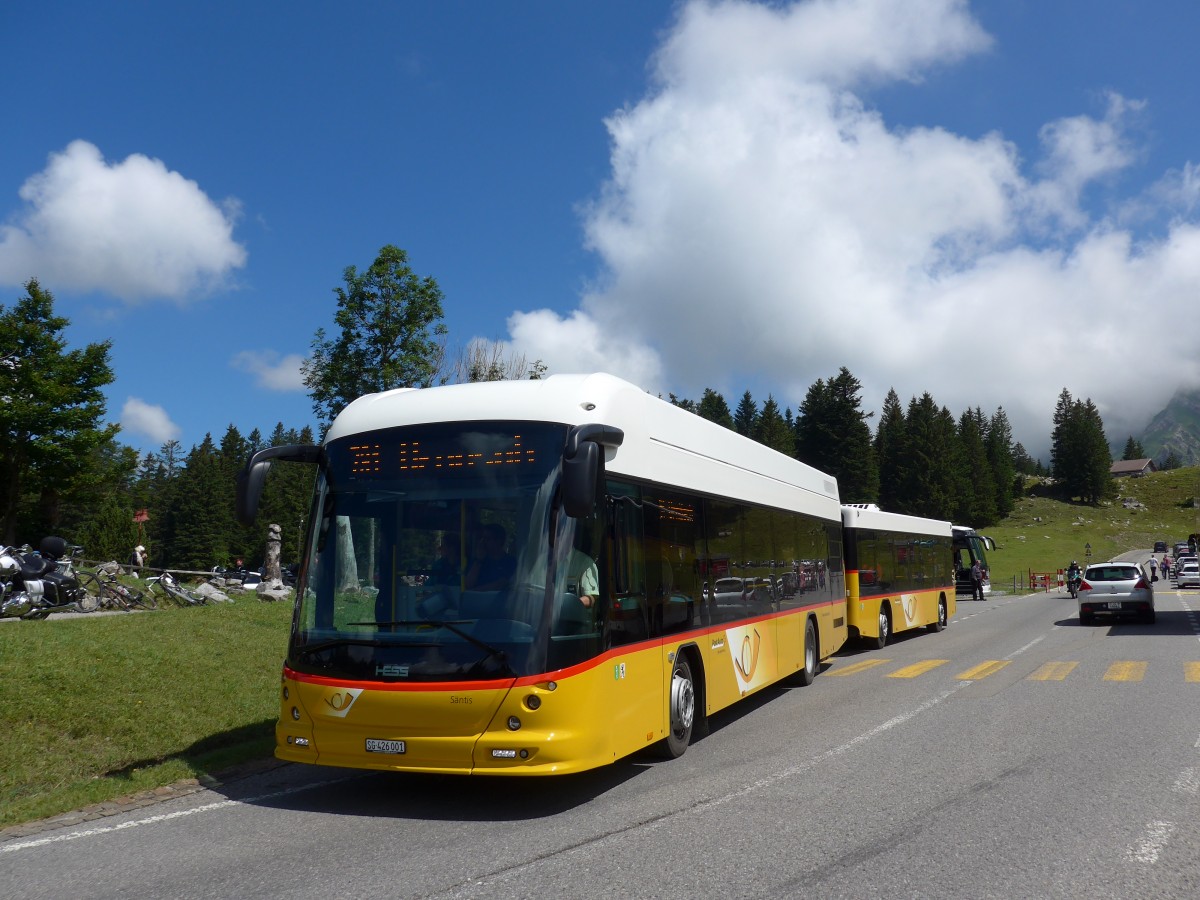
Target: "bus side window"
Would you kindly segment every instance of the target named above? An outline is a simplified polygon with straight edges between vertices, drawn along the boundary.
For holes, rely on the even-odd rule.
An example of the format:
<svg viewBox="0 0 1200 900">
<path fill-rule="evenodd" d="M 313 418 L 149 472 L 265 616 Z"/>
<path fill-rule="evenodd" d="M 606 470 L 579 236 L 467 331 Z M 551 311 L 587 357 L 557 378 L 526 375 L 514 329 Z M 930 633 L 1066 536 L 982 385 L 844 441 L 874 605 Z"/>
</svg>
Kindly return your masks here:
<svg viewBox="0 0 1200 900">
<path fill-rule="evenodd" d="M 604 625 L 606 646 L 616 646 L 645 640 L 649 635 L 641 502 L 637 487 L 609 481 L 606 487 L 609 512 L 608 532 L 605 537 L 604 562 L 601 573 L 601 584 L 607 600 L 606 619 Z"/>
<path fill-rule="evenodd" d="M 699 503 L 676 495 L 657 494 L 644 497 L 643 508 L 644 512 L 647 584 L 649 600 L 654 606 L 650 620 L 652 635 L 672 634 L 694 627 L 697 610 L 704 599 L 699 585 L 697 543 L 701 536 L 698 525 Z"/>
</svg>

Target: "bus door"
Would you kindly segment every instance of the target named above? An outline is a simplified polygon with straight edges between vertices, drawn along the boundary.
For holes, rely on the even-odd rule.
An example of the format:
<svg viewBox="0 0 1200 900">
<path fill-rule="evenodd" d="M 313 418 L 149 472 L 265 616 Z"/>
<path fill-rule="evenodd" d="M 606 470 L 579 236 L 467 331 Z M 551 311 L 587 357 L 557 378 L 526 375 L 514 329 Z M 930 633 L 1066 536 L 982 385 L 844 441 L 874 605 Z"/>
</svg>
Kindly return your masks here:
<svg viewBox="0 0 1200 900">
<path fill-rule="evenodd" d="M 614 746 L 624 753 L 645 746 L 647 734 L 663 731 L 666 706 L 662 654 L 652 637 L 653 604 L 649 595 L 643 516 L 643 500 L 639 487 L 609 480 L 606 485 L 607 520 L 601 556 L 601 581 L 605 595 L 603 599 L 603 641 L 608 657 L 599 674 L 599 683 L 607 694 L 601 707 L 610 711 Z"/>
</svg>

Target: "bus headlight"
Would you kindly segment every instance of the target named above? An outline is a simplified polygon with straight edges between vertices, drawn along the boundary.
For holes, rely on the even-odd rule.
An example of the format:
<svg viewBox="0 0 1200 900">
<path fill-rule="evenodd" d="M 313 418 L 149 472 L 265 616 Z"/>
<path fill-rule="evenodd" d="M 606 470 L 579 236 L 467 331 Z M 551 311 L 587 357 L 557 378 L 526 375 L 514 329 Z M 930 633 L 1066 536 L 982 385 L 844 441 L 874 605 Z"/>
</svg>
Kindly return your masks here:
<svg viewBox="0 0 1200 900">
<path fill-rule="evenodd" d="M 515 731 L 519 730 L 522 726 L 521 720 L 515 715 L 511 715 L 507 721 L 507 726 L 510 730 Z"/>
</svg>

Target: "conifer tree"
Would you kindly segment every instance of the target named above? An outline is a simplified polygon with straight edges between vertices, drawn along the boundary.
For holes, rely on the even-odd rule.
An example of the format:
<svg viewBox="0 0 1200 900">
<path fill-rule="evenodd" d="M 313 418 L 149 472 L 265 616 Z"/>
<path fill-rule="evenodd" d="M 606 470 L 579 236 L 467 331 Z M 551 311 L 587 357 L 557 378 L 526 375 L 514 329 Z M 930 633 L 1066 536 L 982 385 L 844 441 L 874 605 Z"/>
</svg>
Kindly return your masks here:
<svg viewBox="0 0 1200 900">
<path fill-rule="evenodd" d="M 1098 409 L 1089 397 L 1086 401 L 1074 400 L 1068 390 L 1064 387 L 1056 406 L 1051 445 L 1052 474 L 1057 483 L 1060 494 L 1067 499 L 1079 498 L 1083 502 L 1094 505 L 1116 494 L 1111 475 L 1111 455 Z"/>
<path fill-rule="evenodd" d="M 1034 460 L 1025 448 L 1022 443 L 1018 442 L 1013 445 L 1013 463 L 1017 473 L 1022 475 L 1037 476 L 1042 474 L 1040 460 Z"/>
<path fill-rule="evenodd" d="M 228 561 L 228 531 L 224 526 L 227 517 L 213 498 L 221 496 L 224 474 L 221 468 L 217 449 L 210 434 L 206 434 L 205 439 L 188 454 L 184 468 L 179 476 L 173 512 L 175 535 L 171 548 L 169 566 L 205 572 L 216 563 Z"/>
<path fill-rule="evenodd" d="M 1013 457 L 1012 429 L 1003 407 L 998 407 L 989 422 L 985 440 L 986 453 L 995 487 L 995 506 L 998 519 L 1004 519 L 1010 514 L 1014 506 L 1014 499 L 1018 490 L 1016 468 Z"/>
<path fill-rule="evenodd" d="M 110 341 L 90 344 L 82 349 L 68 350 L 64 333 L 70 321 L 54 313 L 54 297 L 32 278 L 25 285 L 26 294 L 11 307 L 0 306 L 0 398 L 7 398 L 0 406 L 0 540 L 9 545 L 16 543 L 18 512 L 27 514 L 28 540 L 36 544 L 42 534 L 58 525 L 64 489 L 96 463 L 92 451 L 113 441 L 118 427 L 101 422 L 107 410 L 102 388 L 114 380 L 109 361 Z"/>
<path fill-rule="evenodd" d="M 904 413 L 895 389 L 890 389 L 885 399 L 876 433 L 874 446 L 880 474 L 879 504 L 884 510 L 900 512 L 908 508 L 903 494 L 909 454 Z"/>
<path fill-rule="evenodd" d="M 719 393 L 710 388 L 705 388 L 700 402 L 697 411 L 701 417 L 732 430 L 736 430 L 732 414 L 724 397 Z"/>
<path fill-rule="evenodd" d="M 1065 386 L 1059 396 L 1053 418 L 1054 427 L 1051 438 L 1051 472 L 1061 494 L 1067 499 L 1080 496 L 1084 493 L 1082 461 L 1084 457 L 1084 442 L 1078 407 L 1069 390 Z"/>
<path fill-rule="evenodd" d="M 867 422 L 873 413 L 864 413 L 861 407 L 861 383 L 843 366 L 838 373 L 827 382 L 819 379 L 811 386 L 800 408 L 797 420 L 796 455 L 802 461 L 837 478 L 841 499 L 845 502 L 875 502 L 879 492 L 879 472 L 875 457 L 871 430 Z"/>
<path fill-rule="evenodd" d="M 962 413 L 958 425 L 958 438 L 960 447 L 959 494 L 957 498 L 955 520 L 968 523 L 975 527 L 984 527 L 995 523 L 998 519 L 996 508 L 996 489 L 985 445 L 985 437 L 982 426 L 984 421 L 981 410 L 977 408 Z"/>
<path fill-rule="evenodd" d="M 1108 441 L 1104 431 L 1103 422 L 1098 409 L 1089 397 L 1083 404 L 1081 414 L 1086 442 L 1083 483 L 1084 483 L 1084 496 L 1090 505 L 1098 505 L 1101 500 L 1114 498 L 1116 491 L 1111 474 L 1112 458 Z"/>
<path fill-rule="evenodd" d="M 909 448 L 904 493 L 904 508 L 896 511 L 933 518 L 953 519 L 957 500 L 956 480 L 959 454 L 954 420 L 948 410 L 938 408 L 931 395 L 927 391 L 920 399 L 912 398 L 906 416 L 906 430 Z"/>
<path fill-rule="evenodd" d="M 755 423 L 753 438 L 757 441 L 779 452 L 789 456 L 794 456 L 794 434 L 787 426 L 772 395 L 769 395 Z"/>
<path fill-rule="evenodd" d="M 674 393 L 669 393 L 668 398 L 668 402 L 672 405 L 693 413 L 697 413 L 698 411 L 696 402 L 689 399 L 677 397 Z"/>
<path fill-rule="evenodd" d="M 753 433 L 758 411 L 750 391 L 746 390 L 733 416 L 734 429 L 740 434 L 746 437 L 751 437 Z"/>
<path fill-rule="evenodd" d="M 1146 458 L 1144 450 L 1141 444 L 1130 435 L 1127 440 L 1121 460 L 1128 461 L 1142 459 Z"/>
</svg>

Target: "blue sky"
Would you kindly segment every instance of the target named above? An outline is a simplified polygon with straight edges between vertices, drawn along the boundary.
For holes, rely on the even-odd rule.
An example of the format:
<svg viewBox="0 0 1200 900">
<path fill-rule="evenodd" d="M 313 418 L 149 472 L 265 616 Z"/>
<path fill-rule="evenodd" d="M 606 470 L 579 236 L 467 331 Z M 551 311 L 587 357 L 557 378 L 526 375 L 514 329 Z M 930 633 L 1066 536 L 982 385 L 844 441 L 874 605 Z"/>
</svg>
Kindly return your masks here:
<svg viewBox="0 0 1200 900">
<path fill-rule="evenodd" d="M 481 337 L 558 372 L 608 370 L 657 393 L 696 397 L 712 386 L 734 404 L 745 389 L 796 410 L 809 384 L 846 366 L 864 383 L 864 407 L 877 411 L 890 387 L 904 400 L 926 391 L 951 410 L 1004 407 L 1029 451 L 1044 455 L 1060 390 L 1096 401 L 1113 442 L 1141 429 L 1178 389 L 1200 387 L 1200 357 L 1195 345 L 1200 250 L 1196 80 L 1191 63 L 1200 6 L 1111 0 L 829 0 L 797 3 L 551 2 L 100 4 L 49 1 L 0 9 L 1 104 L 7 125 L 0 147 L 0 303 L 15 303 L 30 276 L 54 294 L 71 346 L 111 338 L 114 374 L 107 406 L 125 441 L 145 452 L 174 437 L 187 449 L 211 433 L 314 422 L 297 370 L 317 328 L 330 326 L 345 266 L 367 267 L 385 243 L 405 248 L 415 271 L 443 287 L 451 350 Z M 1065 353 L 1068 336 L 1088 352 Z"/>
</svg>

